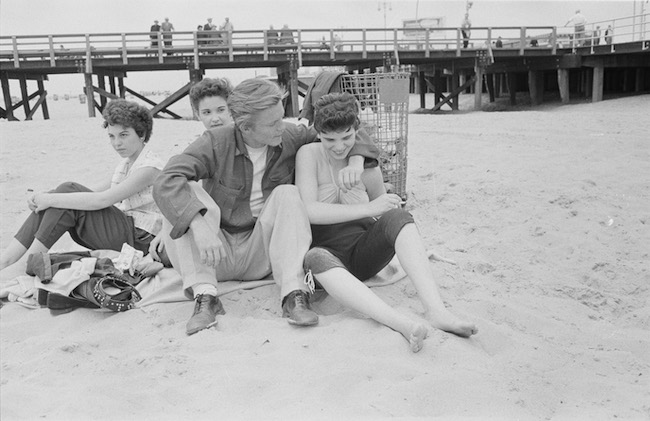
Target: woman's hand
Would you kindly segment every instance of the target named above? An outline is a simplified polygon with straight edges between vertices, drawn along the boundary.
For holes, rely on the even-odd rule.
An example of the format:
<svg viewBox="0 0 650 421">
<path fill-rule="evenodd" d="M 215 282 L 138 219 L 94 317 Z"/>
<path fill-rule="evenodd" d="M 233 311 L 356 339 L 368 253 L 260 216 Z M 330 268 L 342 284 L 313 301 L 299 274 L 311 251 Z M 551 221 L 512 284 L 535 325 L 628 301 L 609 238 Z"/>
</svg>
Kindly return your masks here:
<svg viewBox="0 0 650 421">
<path fill-rule="evenodd" d="M 51 207 L 48 201 L 50 194 L 46 193 L 39 193 L 41 194 L 36 194 L 31 197 L 28 201 L 28 206 L 33 212 L 38 213 L 47 209 Z"/>
<path fill-rule="evenodd" d="M 401 197 L 395 194 L 386 193 L 381 195 L 369 203 L 370 208 L 373 216 L 380 216 L 392 209 L 400 208 L 402 203 Z"/>
</svg>

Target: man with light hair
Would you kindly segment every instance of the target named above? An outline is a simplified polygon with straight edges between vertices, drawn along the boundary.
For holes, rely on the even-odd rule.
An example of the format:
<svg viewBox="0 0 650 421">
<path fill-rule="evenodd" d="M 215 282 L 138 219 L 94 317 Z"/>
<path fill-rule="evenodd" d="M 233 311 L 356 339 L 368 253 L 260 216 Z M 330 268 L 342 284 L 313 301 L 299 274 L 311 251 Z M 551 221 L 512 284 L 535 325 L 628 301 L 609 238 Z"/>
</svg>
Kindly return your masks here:
<svg viewBox="0 0 650 421">
<path fill-rule="evenodd" d="M 582 45 L 582 39 L 584 38 L 585 30 L 585 26 L 587 21 L 585 17 L 578 8 L 573 17 L 569 19 L 565 25 L 565 27 L 572 23 L 574 26 L 574 41 L 576 46 Z"/>
<path fill-rule="evenodd" d="M 249 281 L 262 279 L 271 274 L 280 288 L 283 314 L 292 325 L 307 326 L 318 324 L 318 316 L 309 308 L 309 287 L 304 281 L 303 259 L 311 243 L 311 229 L 306 211 L 294 182 L 295 155 L 301 146 L 317 140 L 315 129 L 283 121 L 282 93 L 275 83 L 262 79 L 248 79 L 233 89 L 226 102 L 235 123 L 208 130 L 182 153 L 171 158 L 154 185 L 154 197 L 166 220 L 163 232 L 168 233 L 162 240 L 174 268 L 182 274 L 184 293 L 196 301 L 194 312 L 187 324 L 186 333 L 190 335 L 217 324 L 216 315 L 225 313 L 218 297 L 218 281 L 235 280 Z M 364 166 L 364 157 L 369 158 L 370 165 L 376 165 L 379 152 L 369 138 L 361 136 L 350 154 L 351 163 L 338 174 L 339 183 L 349 189 L 359 182 Z M 202 181 L 202 186 L 190 181 Z"/>
</svg>

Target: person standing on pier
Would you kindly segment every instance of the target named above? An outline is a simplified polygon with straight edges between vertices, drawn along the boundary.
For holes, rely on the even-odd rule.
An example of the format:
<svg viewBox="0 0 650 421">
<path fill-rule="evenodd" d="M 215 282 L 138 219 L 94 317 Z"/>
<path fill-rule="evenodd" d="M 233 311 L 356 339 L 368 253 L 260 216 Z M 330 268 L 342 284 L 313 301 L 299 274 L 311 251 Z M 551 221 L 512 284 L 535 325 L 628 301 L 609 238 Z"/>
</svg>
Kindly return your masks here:
<svg viewBox="0 0 650 421">
<path fill-rule="evenodd" d="M 607 29 L 605 31 L 604 35 L 604 39 L 607 45 L 611 45 L 612 43 L 613 33 L 613 29 L 611 25 L 608 25 Z"/>
<path fill-rule="evenodd" d="M 574 41 L 576 46 L 582 45 L 585 32 L 585 26 L 587 21 L 585 17 L 581 12 L 579 8 L 573 17 L 569 19 L 565 25 L 565 27 L 570 24 L 574 24 Z"/>
<path fill-rule="evenodd" d="M 224 22 L 219 28 L 222 33 L 221 35 L 222 39 L 226 40 L 226 45 L 230 45 L 230 44 L 232 40 L 232 32 L 234 28 L 233 24 L 230 22 L 229 17 L 226 17 Z"/>
<path fill-rule="evenodd" d="M 171 32 L 175 31 L 174 30 L 174 25 L 170 22 L 168 17 L 165 17 L 165 21 L 162 23 L 161 27 L 163 35 L 164 44 L 165 48 L 171 48 L 172 46 L 172 36 Z M 171 52 L 167 52 L 168 56 L 169 55 L 173 54 Z"/>
<path fill-rule="evenodd" d="M 161 27 L 158 20 L 154 20 L 154 24 L 150 27 L 150 32 L 153 34 L 150 34 L 151 42 L 151 48 L 158 48 L 158 42 L 159 32 L 161 31 Z"/>
<path fill-rule="evenodd" d="M 461 24 L 461 30 L 463 41 L 463 48 L 468 48 L 469 40 L 470 36 L 471 20 L 470 22 L 468 13 L 466 13 L 463 20 Z"/>
</svg>

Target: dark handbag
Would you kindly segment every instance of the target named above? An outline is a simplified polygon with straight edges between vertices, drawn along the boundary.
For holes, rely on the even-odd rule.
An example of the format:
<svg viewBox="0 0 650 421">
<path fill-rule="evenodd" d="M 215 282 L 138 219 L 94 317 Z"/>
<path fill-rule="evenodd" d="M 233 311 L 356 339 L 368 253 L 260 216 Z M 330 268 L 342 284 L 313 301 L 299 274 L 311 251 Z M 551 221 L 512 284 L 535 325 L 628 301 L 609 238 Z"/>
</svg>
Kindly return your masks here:
<svg viewBox="0 0 650 421">
<path fill-rule="evenodd" d="M 142 297 L 133 284 L 118 276 L 112 274 L 108 274 L 100 278 L 91 278 L 90 283 L 92 287 L 92 293 L 94 298 L 101 307 L 117 312 L 125 311 L 134 308 L 136 303 L 141 300 Z M 119 292 L 110 292 L 111 289 L 117 289 Z"/>
</svg>

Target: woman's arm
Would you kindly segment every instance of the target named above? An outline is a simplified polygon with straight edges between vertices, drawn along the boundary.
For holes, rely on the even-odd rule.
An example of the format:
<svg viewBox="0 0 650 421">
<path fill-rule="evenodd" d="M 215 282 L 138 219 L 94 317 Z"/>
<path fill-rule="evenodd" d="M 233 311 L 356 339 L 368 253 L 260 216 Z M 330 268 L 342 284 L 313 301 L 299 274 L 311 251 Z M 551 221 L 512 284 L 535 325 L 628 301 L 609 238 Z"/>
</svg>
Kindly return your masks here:
<svg viewBox="0 0 650 421">
<path fill-rule="evenodd" d="M 332 224 L 350 221 L 366 217 L 378 216 L 390 209 L 398 206 L 399 196 L 393 195 L 381 195 L 369 203 L 349 204 L 331 204 L 318 202 L 318 169 L 317 162 L 310 148 L 301 148 L 296 157 L 296 184 L 306 207 L 309 219 L 312 224 Z M 375 184 L 377 179 L 381 180 L 381 172 L 377 167 L 363 171 L 362 181 L 367 180 L 372 186 L 372 194 L 377 194 L 378 188 Z M 383 180 L 380 187 L 383 188 Z"/>
<path fill-rule="evenodd" d="M 106 208 L 119 202 L 127 198 L 151 185 L 161 171 L 153 167 L 145 167 L 135 171 L 122 182 L 103 191 L 95 192 L 51 193 L 44 193 L 35 195 L 33 200 L 36 206 L 35 213 L 51 207 L 67 209 L 84 210 L 96 210 Z"/>
</svg>

